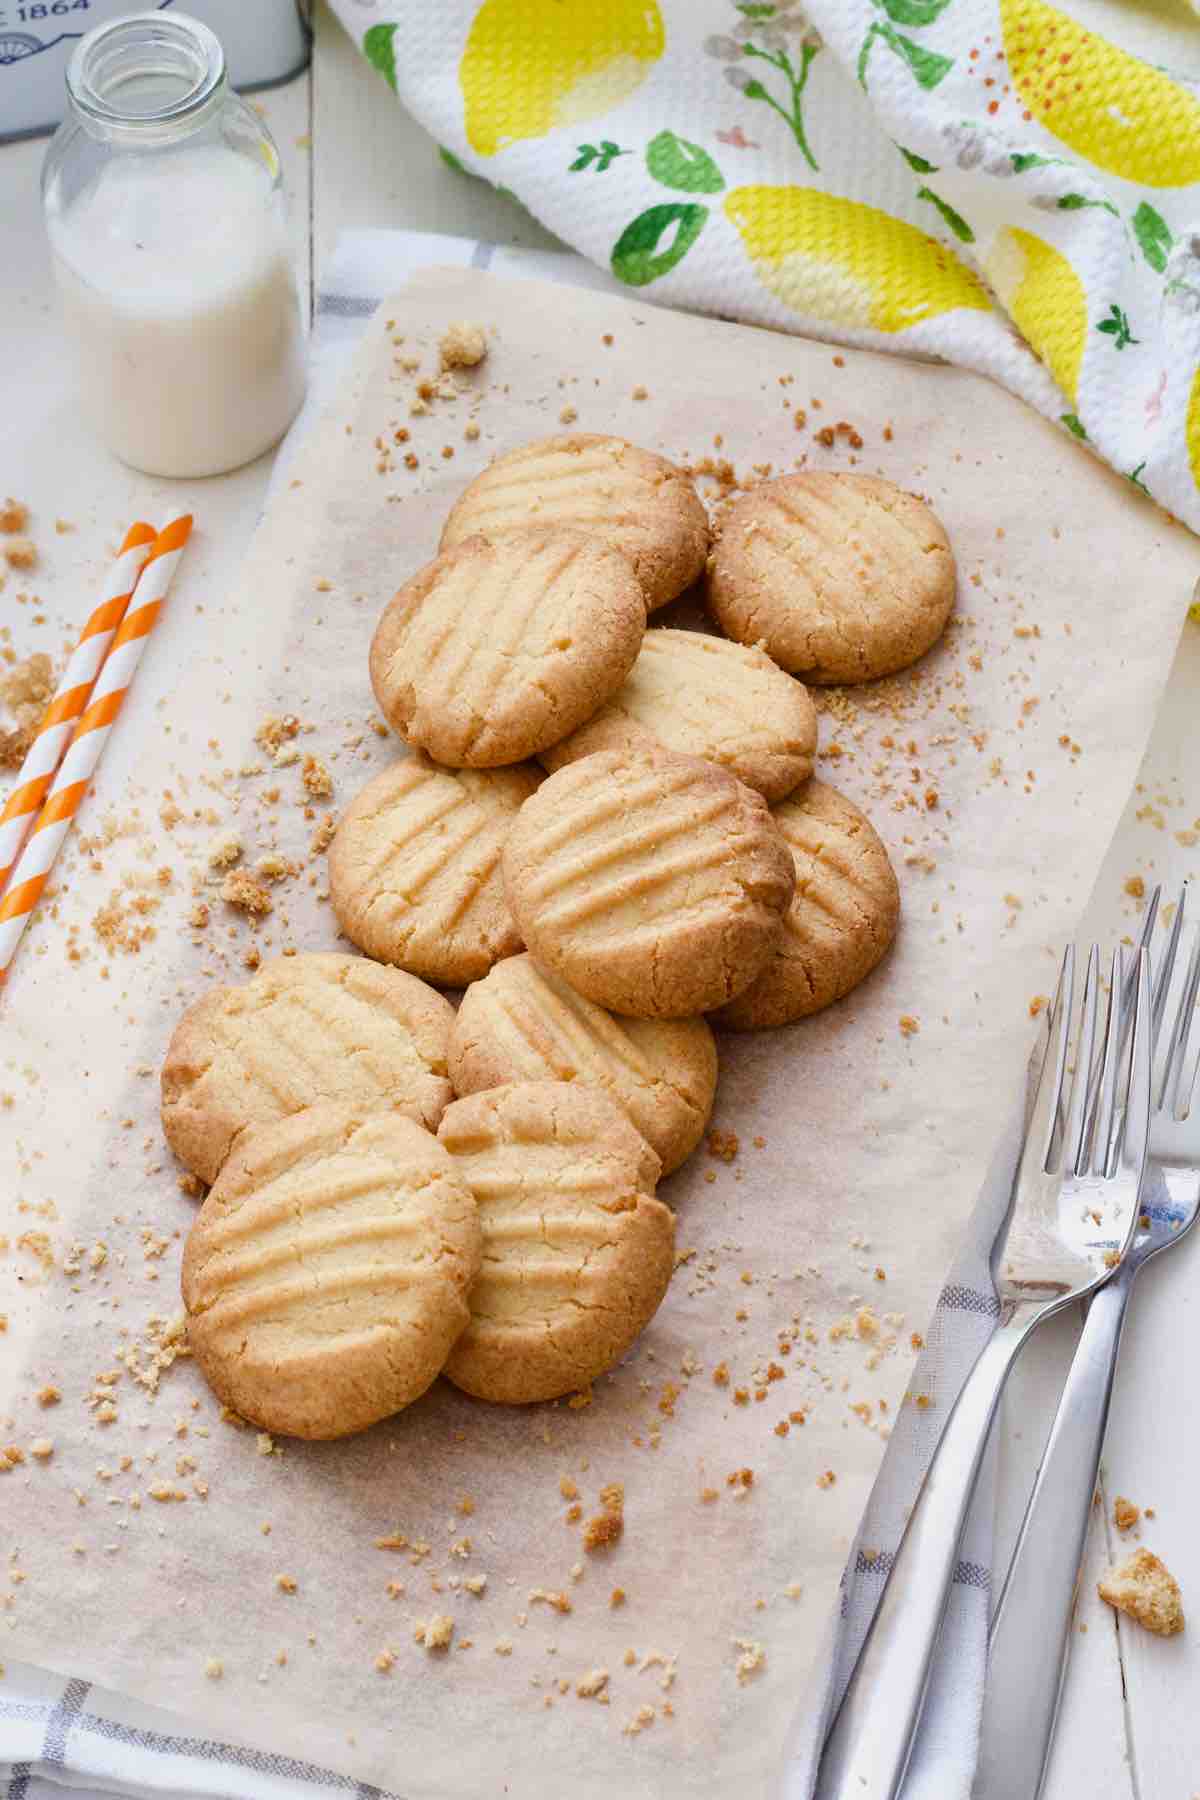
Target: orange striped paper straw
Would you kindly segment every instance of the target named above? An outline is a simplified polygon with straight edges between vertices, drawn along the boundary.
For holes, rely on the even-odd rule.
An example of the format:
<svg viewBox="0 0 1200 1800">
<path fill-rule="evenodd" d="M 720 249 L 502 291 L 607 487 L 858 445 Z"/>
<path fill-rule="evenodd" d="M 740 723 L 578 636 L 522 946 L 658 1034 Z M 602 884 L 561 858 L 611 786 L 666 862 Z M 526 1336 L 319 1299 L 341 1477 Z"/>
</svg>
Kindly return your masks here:
<svg viewBox="0 0 1200 1800">
<path fill-rule="evenodd" d="M 56 691 L 24 759 L 16 783 L 0 813 L 0 889 L 2 893 L 29 830 L 45 798 L 76 722 L 87 704 L 95 682 L 155 538 L 154 528 L 139 520 L 127 531 L 118 556 L 108 574 L 102 596 L 88 619 Z"/>
<path fill-rule="evenodd" d="M 72 739 L 0 904 L 0 983 L 4 979 L 74 816 L 83 801 L 142 654 L 148 637 L 161 611 L 173 575 L 192 528 L 190 513 L 171 518 L 156 536 L 127 611 L 95 683 L 89 703 L 77 721 Z"/>
</svg>

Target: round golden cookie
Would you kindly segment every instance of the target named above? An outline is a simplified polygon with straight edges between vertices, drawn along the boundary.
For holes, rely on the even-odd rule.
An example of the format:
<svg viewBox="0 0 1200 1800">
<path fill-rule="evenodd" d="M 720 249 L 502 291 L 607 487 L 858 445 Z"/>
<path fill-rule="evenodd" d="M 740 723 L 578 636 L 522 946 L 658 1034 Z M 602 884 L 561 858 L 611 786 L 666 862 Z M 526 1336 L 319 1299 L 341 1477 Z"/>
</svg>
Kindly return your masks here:
<svg viewBox="0 0 1200 1800">
<path fill-rule="evenodd" d="M 846 995 L 871 972 L 892 943 L 899 922 L 900 900 L 896 877 L 885 846 L 864 814 L 837 790 L 816 779 L 774 809 L 775 820 L 794 857 L 796 892 L 785 916 L 783 936 L 757 981 L 714 1015 L 716 1025 L 742 1030 L 780 1026 L 820 1010 Z"/>
<path fill-rule="evenodd" d="M 752 982 L 777 945 L 794 881 L 791 857 L 762 797 L 713 764 L 660 752 L 604 750 L 571 764 L 549 777 L 521 810 L 504 849 L 504 874 L 510 904 L 524 941 L 537 960 L 597 1005 L 637 1017 L 684 1017 L 720 1006 Z"/>
<path fill-rule="evenodd" d="M 498 959 L 514 955 L 522 946 L 505 897 L 500 863 L 503 844 L 519 807 L 538 787 L 543 772 L 532 764 L 489 770 L 445 770 L 418 752 L 377 775 L 353 801 L 341 821 L 329 849 L 329 887 L 332 906 L 345 935 L 369 956 L 445 986 L 463 986 L 482 977 Z"/>
<path fill-rule="evenodd" d="M 662 628 L 646 632 L 637 661 L 620 690 L 590 719 L 567 738 L 540 754 L 544 765 L 550 772 L 595 751 L 657 747 L 702 758 L 726 769 L 771 802 L 781 799 L 811 774 L 817 739 L 817 714 L 804 686 L 777 667 L 763 651 L 702 632 Z"/>
<path fill-rule="evenodd" d="M 448 1001 L 414 977 L 355 955 L 315 953 L 270 961 L 245 985 L 215 987 L 188 1009 L 174 1030 L 161 1073 L 161 1114 L 166 1140 L 180 1160 L 206 1183 L 213 1183 L 240 1133 L 267 1125 L 320 1102 L 338 1101 L 370 1109 L 396 1109 L 434 1130 L 453 1092 L 447 1075 L 448 1042 L 454 1015 Z"/>
<path fill-rule="evenodd" d="M 441 549 L 451 548 L 476 531 L 490 535 L 541 522 L 594 533 L 629 556 L 643 588 L 648 611 L 675 597 L 700 576 L 709 544 L 708 514 L 689 478 L 669 460 L 616 437 L 576 432 L 531 442 L 496 459 L 468 485 L 451 511 L 441 536 Z"/>
<path fill-rule="evenodd" d="M 780 667 L 815 683 L 857 683 L 903 669 L 924 654 L 940 636 L 955 603 L 956 575 L 953 555 L 943 527 L 923 502 L 879 477 L 812 471 L 769 480 L 734 501 L 724 514 L 709 564 L 708 603 L 723 631 L 741 643 L 758 643 Z"/>
<path fill-rule="evenodd" d="M 403 1115 L 326 1104 L 305 1110 L 248 1135 L 231 1154 L 190 1230 L 183 1257 L 182 1284 L 190 1347 L 217 1396 L 241 1416 L 268 1431 L 311 1439 L 333 1439 L 362 1429 L 410 1404 L 432 1383 L 469 1318 L 467 1292 L 479 1269 L 481 1237 L 476 1205 L 452 1158 L 431 1133 Z"/>
<path fill-rule="evenodd" d="M 664 1297 L 674 1265 L 674 1215 L 652 1194 L 660 1165 L 656 1156 L 624 1115 L 598 1090 L 573 1084 L 537 1082 L 492 1089 L 454 1102 L 444 1116 L 438 1135 L 476 1199 L 482 1233 L 482 1265 L 469 1297 L 471 1321 L 451 1352 L 443 1371 L 457 1386 L 484 1400 L 515 1403 L 549 1400 L 586 1387 L 621 1356 L 649 1321 Z"/>
<path fill-rule="evenodd" d="M 701 1140 L 712 1107 L 717 1079 L 717 1054 L 711 1030 L 704 1019 L 619 1019 L 584 998 L 552 971 L 540 969 L 530 955 L 518 955 L 497 964 L 488 976 L 467 989 L 458 1011 L 450 1042 L 450 1074 L 456 1093 L 462 1096 L 517 1081 L 577 1082 L 602 1089 L 636 1127 L 660 1159 L 664 1176 L 679 1166 Z"/>
<path fill-rule="evenodd" d="M 382 614 L 370 648 L 370 675 L 376 698 L 387 719 L 405 739 L 450 766 L 490 767 L 522 761 L 576 728 L 620 686 L 636 658 L 645 628 L 645 607 L 640 585 L 626 556 L 592 537 L 547 526 L 490 538 L 475 534 L 437 557 L 401 588 Z"/>
</svg>

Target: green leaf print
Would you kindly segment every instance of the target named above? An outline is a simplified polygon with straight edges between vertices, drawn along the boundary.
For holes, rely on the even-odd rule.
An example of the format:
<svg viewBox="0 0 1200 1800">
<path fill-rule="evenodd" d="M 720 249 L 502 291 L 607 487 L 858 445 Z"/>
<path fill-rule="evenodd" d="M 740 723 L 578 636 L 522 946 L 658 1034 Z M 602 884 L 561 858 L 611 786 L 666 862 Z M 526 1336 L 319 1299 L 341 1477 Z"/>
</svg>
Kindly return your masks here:
<svg viewBox="0 0 1200 1800">
<path fill-rule="evenodd" d="M 368 61 L 380 71 L 394 91 L 396 90 L 395 52 L 394 38 L 399 26 L 395 24 L 377 24 L 368 28 L 363 39 L 363 51 Z"/>
<path fill-rule="evenodd" d="M 976 240 L 973 230 L 960 214 L 925 185 L 917 190 L 917 197 L 934 205 L 948 227 L 961 242 L 970 244 Z"/>
<path fill-rule="evenodd" d="M 1116 206 L 1106 199 L 1095 199 L 1073 192 L 1058 197 L 1056 204 L 1058 210 L 1074 211 L 1090 208 L 1100 208 L 1119 218 L 1120 214 Z"/>
<path fill-rule="evenodd" d="M 1058 158 L 1048 157 L 1038 153 L 1011 153 L 1011 160 L 1014 172 L 1021 173 L 1031 168 L 1049 166 L 1063 160 Z"/>
<path fill-rule="evenodd" d="M 623 230 L 611 252 L 611 266 L 616 277 L 628 285 L 642 287 L 666 275 L 685 257 L 700 235 L 708 216 L 708 208 L 697 204 L 670 203 L 652 207 L 638 216 Z"/>
<path fill-rule="evenodd" d="M 875 5 L 880 6 L 894 23 L 919 28 L 933 23 L 949 5 L 949 0 L 875 0 Z"/>
<path fill-rule="evenodd" d="M 783 76 L 787 84 L 782 102 L 767 84 L 767 80 L 754 77 L 743 67 L 729 68 L 725 76 L 747 99 L 765 102 L 788 126 L 809 167 L 816 171 L 818 164 L 807 139 L 804 120 L 804 96 L 813 62 L 823 46 L 817 34 L 806 33 L 800 43 L 798 65 L 785 44 L 778 48 L 764 48 L 749 40 L 741 45 L 742 56 L 763 63 Z"/>
<path fill-rule="evenodd" d="M 633 153 L 622 149 L 611 140 L 602 139 L 599 146 L 588 143 L 577 145 L 577 157 L 569 166 L 568 172 L 579 172 L 587 169 L 594 163 L 596 173 L 605 173 L 613 161 L 618 157 Z"/>
<path fill-rule="evenodd" d="M 926 174 L 938 172 L 938 166 L 931 163 L 923 157 L 898 145 L 900 153 L 911 169 L 918 173 Z"/>
<path fill-rule="evenodd" d="M 1132 221 L 1134 234 L 1146 260 L 1154 270 L 1160 274 L 1164 272 L 1168 256 L 1174 242 L 1174 237 L 1167 223 L 1153 207 L 1143 201 L 1137 208 Z"/>
<path fill-rule="evenodd" d="M 882 40 L 895 55 L 905 62 L 920 86 L 928 92 L 942 81 L 953 65 L 953 59 L 926 49 L 897 31 L 885 21 L 875 21 L 865 35 L 858 59 L 857 72 L 859 82 L 865 89 L 867 65 L 871 49 L 876 39 Z"/>
<path fill-rule="evenodd" d="M 724 178 L 712 158 L 698 145 L 680 137 L 670 130 L 663 130 L 649 144 L 646 151 L 646 166 L 652 177 L 666 187 L 685 192 L 711 194 L 721 191 L 725 185 Z"/>
<path fill-rule="evenodd" d="M 1119 351 L 1128 345 L 1137 345 L 1140 341 L 1132 335 L 1128 317 L 1120 306 L 1114 303 L 1110 305 L 1109 313 L 1097 326 L 1098 331 L 1112 337 L 1114 348 Z"/>
<path fill-rule="evenodd" d="M 749 0 L 736 0 L 737 10 L 747 18 L 753 20 L 767 20 L 773 18 L 778 8 L 772 0 Z"/>
<path fill-rule="evenodd" d="M 1142 478 L 1142 474 L 1147 462 L 1144 460 L 1126 474 L 1126 478 L 1144 494 L 1151 498 L 1150 491 Z"/>
<path fill-rule="evenodd" d="M 1074 436 L 1082 441 L 1087 441 L 1087 432 L 1081 421 L 1076 414 L 1068 412 L 1060 415 L 1060 421 Z"/>
</svg>

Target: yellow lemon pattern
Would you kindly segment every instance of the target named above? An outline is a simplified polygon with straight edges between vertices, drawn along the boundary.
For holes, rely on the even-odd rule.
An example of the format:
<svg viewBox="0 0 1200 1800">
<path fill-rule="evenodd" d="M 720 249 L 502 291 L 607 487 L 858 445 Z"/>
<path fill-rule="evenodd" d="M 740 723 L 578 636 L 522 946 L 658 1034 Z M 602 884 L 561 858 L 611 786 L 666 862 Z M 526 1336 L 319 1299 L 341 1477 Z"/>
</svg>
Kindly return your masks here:
<svg viewBox="0 0 1200 1800">
<path fill-rule="evenodd" d="M 894 333 L 957 309 L 991 310 L 991 301 L 979 280 L 951 251 L 918 229 L 878 209 L 815 189 L 792 186 L 747 186 L 730 191 L 725 202 L 725 213 L 738 230 L 760 282 L 791 310 L 838 325 Z"/>
<path fill-rule="evenodd" d="M 1001 0 L 1001 17 L 1009 75 L 1026 108 L 1041 125 L 1075 153 L 1111 174 L 1153 188 L 1177 187 L 1200 181 L 1200 101 L 1177 82 L 1040 0 Z"/>
<path fill-rule="evenodd" d="M 1071 264 L 1059 251 L 1027 230 L 1014 227 L 1000 231 L 988 259 L 988 273 L 999 297 L 1018 328 L 1050 370 L 1061 389 L 1075 402 L 1088 327 L 1087 303 L 1083 285 Z"/>
<path fill-rule="evenodd" d="M 1200 489 L 1200 368 L 1197 368 L 1191 384 L 1186 421 L 1186 440 L 1189 464 L 1194 484 Z"/>
<path fill-rule="evenodd" d="M 459 68 L 467 141 L 477 154 L 489 158 L 516 141 L 541 138 L 555 128 L 593 118 L 612 109 L 635 91 L 664 51 L 665 34 L 658 0 L 484 0 L 473 20 Z"/>
</svg>

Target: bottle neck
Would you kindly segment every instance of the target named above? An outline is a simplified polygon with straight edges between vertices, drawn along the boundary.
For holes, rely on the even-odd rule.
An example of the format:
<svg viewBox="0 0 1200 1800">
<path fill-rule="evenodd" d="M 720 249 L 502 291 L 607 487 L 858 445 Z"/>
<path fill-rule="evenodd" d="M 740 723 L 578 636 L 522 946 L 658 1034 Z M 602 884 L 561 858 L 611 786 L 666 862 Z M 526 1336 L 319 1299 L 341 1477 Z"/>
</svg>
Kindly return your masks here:
<svg viewBox="0 0 1200 1800">
<path fill-rule="evenodd" d="M 82 39 L 69 63 L 66 80 L 73 113 L 90 136 L 130 148 L 166 145 L 184 139 L 210 121 L 227 95 L 227 80 L 222 46 L 208 27 L 186 15 L 157 13 L 118 18 L 96 28 Z"/>
</svg>

